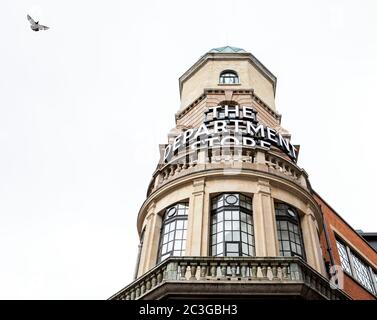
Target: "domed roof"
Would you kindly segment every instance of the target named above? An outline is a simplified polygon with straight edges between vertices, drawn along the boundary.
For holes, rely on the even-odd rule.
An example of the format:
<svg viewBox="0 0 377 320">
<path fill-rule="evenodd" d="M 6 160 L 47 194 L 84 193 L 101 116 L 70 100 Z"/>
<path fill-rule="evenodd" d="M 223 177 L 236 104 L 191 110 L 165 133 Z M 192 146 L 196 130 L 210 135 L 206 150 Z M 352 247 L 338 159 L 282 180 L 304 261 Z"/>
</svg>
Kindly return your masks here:
<svg viewBox="0 0 377 320">
<path fill-rule="evenodd" d="M 209 51 L 211 53 L 245 53 L 246 51 L 244 49 L 230 46 L 223 46 L 225 47 L 214 48 Z"/>
</svg>

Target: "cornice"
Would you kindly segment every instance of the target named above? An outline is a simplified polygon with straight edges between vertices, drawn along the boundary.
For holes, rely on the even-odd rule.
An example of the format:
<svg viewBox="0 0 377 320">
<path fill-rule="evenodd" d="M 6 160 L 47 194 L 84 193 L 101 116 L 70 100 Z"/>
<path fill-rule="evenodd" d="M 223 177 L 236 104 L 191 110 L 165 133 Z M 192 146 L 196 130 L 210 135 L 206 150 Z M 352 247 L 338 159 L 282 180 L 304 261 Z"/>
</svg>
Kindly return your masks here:
<svg viewBox="0 0 377 320">
<path fill-rule="evenodd" d="M 311 193 L 288 179 L 272 173 L 247 168 L 240 171 L 237 168 L 238 174 L 232 175 L 231 179 L 240 178 L 240 179 L 252 177 L 256 182 L 260 179 L 266 179 L 275 187 L 280 187 L 285 190 L 286 190 L 302 199 L 306 199 L 306 201 L 310 203 L 315 210 L 317 221 L 322 219 L 319 206 Z M 193 172 L 168 182 L 164 185 L 152 192 L 143 203 L 139 211 L 137 219 L 137 226 L 140 233 L 142 222 L 145 217 L 146 209 L 149 205 L 149 203 L 180 186 L 192 183 L 193 180 L 200 178 L 209 178 L 224 177 L 224 169 L 222 168 L 211 169 L 205 168 L 205 169 Z M 228 170 L 233 170 L 229 168 Z"/>
</svg>

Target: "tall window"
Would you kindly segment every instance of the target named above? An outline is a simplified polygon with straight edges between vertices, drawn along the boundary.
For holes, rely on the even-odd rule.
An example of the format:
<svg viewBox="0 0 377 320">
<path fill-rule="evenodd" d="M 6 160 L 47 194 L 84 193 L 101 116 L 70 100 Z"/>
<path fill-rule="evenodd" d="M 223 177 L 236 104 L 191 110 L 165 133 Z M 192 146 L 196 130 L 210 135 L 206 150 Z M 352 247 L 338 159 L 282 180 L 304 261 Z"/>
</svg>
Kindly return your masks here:
<svg viewBox="0 0 377 320">
<path fill-rule="evenodd" d="M 355 276 L 360 283 L 369 290 L 375 293 L 375 291 L 372 280 L 370 271 L 368 265 L 358 257 L 355 253 L 351 251 L 351 258 L 353 262 L 355 272 Z"/>
<path fill-rule="evenodd" d="M 221 72 L 219 80 L 220 85 L 221 84 L 238 84 L 239 82 L 239 78 L 236 72 L 231 70 L 226 70 L 222 72 Z"/>
<path fill-rule="evenodd" d="M 163 219 L 163 225 L 161 230 L 161 234 L 159 250 L 159 256 L 158 261 L 162 261 L 170 256 L 183 256 L 186 248 L 187 229 L 187 225 L 188 203 L 178 203 L 166 209 Z"/>
<path fill-rule="evenodd" d="M 279 243 L 280 255 L 283 256 L 298 256 L 302 258 L 305 258 L 304 248 L 302 238 L 299 217 L 297 211 L 292 207 L 286 204 L 282 203 L 275 203 L 275 211 L 277 227 L 277 231 Z"/>
<path fill-rule="evenodd" d="M 251 199 L 241 194 L 235 193 L 224 193 L 212 199 L 211 232 L 211 256 L 254 256 L 255 251 L 254 246 L 254 236 L 252 212 L 252 203 Z"/>
<path fill-rule="evenodd" d="M 336 239 L 336 243 L 340 259 L 343 270 L 351 274 L 351 270 L 350 263 L 346 247 L 344 244 L 337 240 Z"/>
</svg>

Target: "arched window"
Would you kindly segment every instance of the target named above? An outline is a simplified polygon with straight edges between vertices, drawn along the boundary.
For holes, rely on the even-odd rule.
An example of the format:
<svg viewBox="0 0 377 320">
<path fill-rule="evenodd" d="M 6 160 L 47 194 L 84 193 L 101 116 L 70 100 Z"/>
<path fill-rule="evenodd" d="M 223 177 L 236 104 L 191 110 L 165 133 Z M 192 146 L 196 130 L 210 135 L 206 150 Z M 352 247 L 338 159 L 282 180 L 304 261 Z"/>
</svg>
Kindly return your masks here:
<svg viewBox="0 0 377 320">
<path fill-rule="evenodd" d="M 211 256 L 254 256 L 255 252 L 254 245 L 254 236 L 252 210 L 252 203 L 251 199 L 241 194 L 235 193 L 225 193 L 219 195 L 212 199 L 211 230 Z"/>
<path fill-rule="evenodd" d="M 166 209 L 164 214 L 163 221 L 163 225 L 161 231 L 159 250 L 158 260 L 159 262 L 171 256 L 180 256 L 184 255 L 186 247 L 187 229 L 187 225 L 188 203 L 178 203 Z"/>
<path fill-rule="evenodd" d="M 219 80 L 220 85 L 221 84 L 238 84 L 239 82 L 239 78 L 236 72 L 232 70 L 226 70 L 222 72 L 221 72 Z"/>
<path fill-rule="evenodd" d="M 298 213 L 296 209 L 284 203 L 275 203 L 275 211 L 277 227 L 277 231 L 279 243 L 280 255 L 283 256 L 298 256 L 305 259 L 305 254 L 300 225 L 300 221 Z"/>
</svg>

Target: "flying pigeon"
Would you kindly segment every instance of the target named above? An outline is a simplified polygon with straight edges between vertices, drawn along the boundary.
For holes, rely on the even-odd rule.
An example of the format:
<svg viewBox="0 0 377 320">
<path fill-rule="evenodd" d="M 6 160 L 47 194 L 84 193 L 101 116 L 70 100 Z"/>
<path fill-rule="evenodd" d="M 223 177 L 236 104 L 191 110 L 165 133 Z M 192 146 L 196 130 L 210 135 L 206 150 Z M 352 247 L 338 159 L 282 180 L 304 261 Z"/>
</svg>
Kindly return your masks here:
<svg viewBox="0 0 377 320">
<path fill-rule="evenodd" d="M 28 14 L 27 17 L 27 18 L 31 25 L 30 24 L 30 28 L 34 31 L 45 30 L 49 29 L 49 27 L 45 26 L 39 24 L 39 21 L 35 22 Z"/>
</svg>

